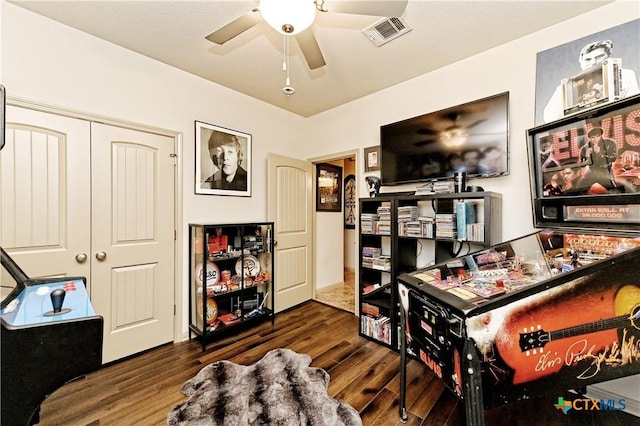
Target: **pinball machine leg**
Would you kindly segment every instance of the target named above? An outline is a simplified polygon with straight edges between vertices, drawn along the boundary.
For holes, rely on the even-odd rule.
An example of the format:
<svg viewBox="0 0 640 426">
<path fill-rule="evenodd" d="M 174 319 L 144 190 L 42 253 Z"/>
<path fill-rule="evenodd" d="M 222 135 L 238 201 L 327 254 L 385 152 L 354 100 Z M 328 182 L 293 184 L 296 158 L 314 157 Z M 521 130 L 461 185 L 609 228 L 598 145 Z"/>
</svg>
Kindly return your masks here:
<svg viewBox="0 0 640 426">
<path fill-rule="evenodd" d="M 482 388 L 480 360 L 477 355 L 474 344 L 471 340 L 467 339 L 464 344 L 464 354 L 462 362 L 463 371 L 465 416 L 467 426 L 484 426 L 484 408 Z"/>
<path fill-rule="evenodd" d="M 400 363 L 400 384 L 399 407 L 399 415 L 401 423 L 406 423 L 408 418 L 406 407 L 406 330 L 404 309 L 401 303 L 400 305 L 400 322 L 401 326 L 400 335 L 400 356 L 401 354 Z"/>
</svg>

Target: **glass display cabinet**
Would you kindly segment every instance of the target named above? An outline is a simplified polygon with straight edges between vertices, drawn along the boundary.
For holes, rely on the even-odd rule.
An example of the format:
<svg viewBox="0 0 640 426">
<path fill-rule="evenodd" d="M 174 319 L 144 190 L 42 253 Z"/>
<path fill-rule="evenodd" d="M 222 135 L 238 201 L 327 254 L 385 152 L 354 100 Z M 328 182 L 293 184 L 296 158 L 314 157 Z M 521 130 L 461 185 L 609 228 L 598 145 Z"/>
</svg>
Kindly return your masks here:
<svg viewBox="0 0 640 426">
<path fill-rule="evenodd" d="M 201 338 L 203 351 L 209 337 L 226 334 L 268 319 L 274 320 L 273 253 L 273 222 L 230 224 L 190 224 L 190 334 L 194 333 Z"/>
</svg>

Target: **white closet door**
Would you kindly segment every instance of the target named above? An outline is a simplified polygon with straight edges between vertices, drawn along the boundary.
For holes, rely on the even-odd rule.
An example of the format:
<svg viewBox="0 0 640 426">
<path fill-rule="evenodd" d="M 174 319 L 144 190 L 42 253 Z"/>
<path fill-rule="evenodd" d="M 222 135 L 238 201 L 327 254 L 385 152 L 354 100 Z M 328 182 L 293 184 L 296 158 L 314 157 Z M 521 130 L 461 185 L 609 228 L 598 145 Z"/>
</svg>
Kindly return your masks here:
<svg viewBox="0 0 640 426">
<path fill-rule="evenodd" d="M 92 300 L 94 307 L 105 319 L 103 362 L 108 362 L 173 340 L 174 270 L 174 175 L 173 138 L 92 123 L 92 212 L 93 236 L 92 275 L 93 279 Z"/>
<path fill-rule="evenodd" d="M 113 361 L 173 340 L 175 244 L 174 236 L 175 184 L 174 139 L 12 106 L 7 106 L 7 143 L 0 153 L 0 243 L 30 277 L 85 276 L 94 310 L 105 319 L 103 363 Z"/>
<path fill-rule="evenodd" d="M 91 231 L 90 218 L 90 123 L 85 121 L 27 109 L 7 106 L 6 113 L 6 144 L 0 153 L 0 243 L 30 277 L 75 276 L 90 276 L 90 263 L 89 258 Z"/>
</svg>

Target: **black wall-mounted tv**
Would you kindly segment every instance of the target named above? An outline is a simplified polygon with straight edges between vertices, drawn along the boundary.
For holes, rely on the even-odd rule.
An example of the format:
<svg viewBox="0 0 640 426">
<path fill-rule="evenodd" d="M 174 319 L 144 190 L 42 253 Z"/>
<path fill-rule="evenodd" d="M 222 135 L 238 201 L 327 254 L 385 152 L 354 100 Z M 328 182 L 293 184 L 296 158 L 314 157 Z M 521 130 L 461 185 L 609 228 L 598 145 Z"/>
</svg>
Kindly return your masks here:
<svg viewBox="0 0 640 426">
<path fill-rule="evenodd" d="M 501 176 L 509 173 L 509 139 L 508 128 L 509 92 L 500 94 L 381 126 L 380 131 L 381 165 L 381 185 L 392 185 L 426 182 L 436 180 L 453 179 L 454 172 L 465 172 L 468 179 Z"/>
</svg>

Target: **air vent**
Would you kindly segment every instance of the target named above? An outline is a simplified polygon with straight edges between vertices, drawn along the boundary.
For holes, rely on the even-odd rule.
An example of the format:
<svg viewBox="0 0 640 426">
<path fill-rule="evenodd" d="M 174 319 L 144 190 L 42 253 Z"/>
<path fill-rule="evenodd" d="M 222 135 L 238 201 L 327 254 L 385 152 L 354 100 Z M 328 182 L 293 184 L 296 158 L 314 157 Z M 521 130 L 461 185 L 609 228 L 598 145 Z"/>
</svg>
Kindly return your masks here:
<svg viewBox="0 0 640 426">
<path fill-rule="evenodd" d="M 364 34 L 377 46 L 380 46 L 412 30 L 411 29 L 402 18 L 394 17 L 386 18 L 371 26 L 363 30 Z"/>
</svg>

